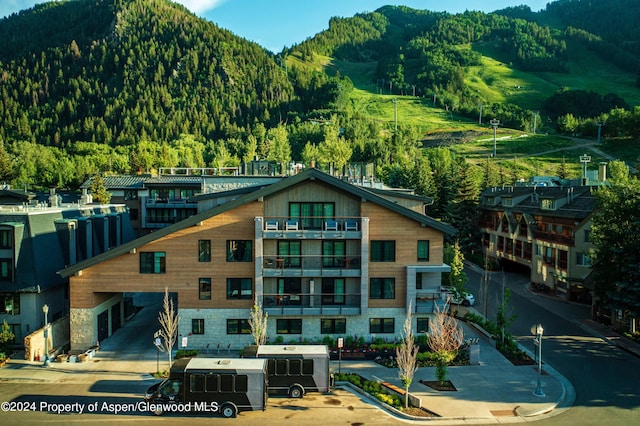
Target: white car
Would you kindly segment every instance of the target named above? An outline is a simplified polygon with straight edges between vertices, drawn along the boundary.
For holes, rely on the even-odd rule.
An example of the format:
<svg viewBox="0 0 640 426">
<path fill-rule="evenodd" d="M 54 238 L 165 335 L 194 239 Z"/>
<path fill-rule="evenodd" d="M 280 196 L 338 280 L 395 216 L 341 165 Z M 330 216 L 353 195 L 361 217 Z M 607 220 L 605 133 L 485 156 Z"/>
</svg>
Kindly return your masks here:
<svg viewBox="0 0 640 426">
<path fill-rule="evenodd" d="M 443 287 L 442 289 L 443 293 L 450 295 L 450 302 L 453 304 L 461 305 L 466 307 L 473 306 L 475 302 L 475 298 L 474 298 L 473 294 L 466 292 L 460 292 L 456 289 L 452 287 Z"/>
</svg>

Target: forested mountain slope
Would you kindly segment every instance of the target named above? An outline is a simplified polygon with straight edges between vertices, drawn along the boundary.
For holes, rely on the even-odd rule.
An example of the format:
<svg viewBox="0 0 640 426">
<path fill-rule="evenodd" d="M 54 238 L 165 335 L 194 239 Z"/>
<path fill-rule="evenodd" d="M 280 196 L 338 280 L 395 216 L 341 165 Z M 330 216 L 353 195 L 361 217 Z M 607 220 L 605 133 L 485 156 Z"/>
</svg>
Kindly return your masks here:
<svg viewBox="0 0 640 426">
<path fill-rule="evenodd" d="M 184 7 L 165 0 L 91 0 L 47 3 L 0 21 L 0 38 L 4 41 L 0 53 L 0 138 L 6 141 L 23 140 L 56 146 L 82 141 L 92 141 L 114 145 L 130 144 L 140 140 L 168 141 L 187 133 L 207 139 L 223 137 L 257 121 L 270 125 L 278 122 L 287 114 L 295 97 L 293 87 L 273 58 L 262 48 L 191 14 Z"/>
</svg>

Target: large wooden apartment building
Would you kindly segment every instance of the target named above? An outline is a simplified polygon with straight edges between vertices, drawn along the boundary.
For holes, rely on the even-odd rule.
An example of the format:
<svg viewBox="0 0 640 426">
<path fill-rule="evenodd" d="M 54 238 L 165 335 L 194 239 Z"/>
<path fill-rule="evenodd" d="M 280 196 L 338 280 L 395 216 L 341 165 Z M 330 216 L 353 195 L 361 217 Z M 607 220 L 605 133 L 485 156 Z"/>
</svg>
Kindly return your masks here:
<svg viewBox="0 0 640 426">
<path fill-rule="evenodd" d="M 62 270 L 60 275 L 70 277 L 71 349 L 82 349 L 96 342 L 98 317 L 112 321 L 113 307 L 123 303 L 124 292 L 164 292 L 166 288 L 177 297 L 180 318 L 179 335 L 187 337 L 190 348 L 221 347 L 241 348 L 252 342 L 248 322 L 250 310 L 256 299 L 268 313 L 268 336 L 271 341 L 282 335 L 285 341 L 354 335 L 370 339 L 384 337 L 391 340 L 400 335 L 408 306 L 413 306 L 415 330 L 427 330 L 429 317 L 441 299 L 441 274 L 451 269 L 442 262 L 445 235 L 455 232 L 453 228 L 426 215 L 424 199 L 388 194 L 353 185 L 312 168 L 273 183 L 239 191 L 233 196 L 217 195 L 225 202 L 217 204 L 204 194 L 201 200 L 209 206 L 195 215 Z"/>
</svg>

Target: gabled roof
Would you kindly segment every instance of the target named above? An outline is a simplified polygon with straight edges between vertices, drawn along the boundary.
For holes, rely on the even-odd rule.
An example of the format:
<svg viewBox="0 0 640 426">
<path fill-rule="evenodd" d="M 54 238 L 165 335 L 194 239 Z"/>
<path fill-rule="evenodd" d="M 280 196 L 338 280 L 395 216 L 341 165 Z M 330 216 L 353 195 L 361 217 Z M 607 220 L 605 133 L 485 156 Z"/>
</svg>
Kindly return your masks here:
<svg viewBox="0 0 640 426">
<path fill-rule="evenodd" d="M 304 182 L 316 180 L 327 184 L 341 191 L 351 194 L 356 197 L 376 204 L 402 215 L 419 223 L 447 234 L 453 235 L 456 231 L 454 227 L 446 223 L 440 222 L 430 217 L 398 205 L 375 194 L 331 176 L 314 168 L 309 168 L 296 175 L 285 178 L 277 182 L 241 196 L 233 200 L 197 214 L 167 227 L 163 228 L 89 259 L 83 261 L 59 271 L 60 276 L 67 277 L 81 270 L 118 256 L 180 230 L 196 225 L 200 222 L 210 218 L 287 189 Z"/>
</svg>

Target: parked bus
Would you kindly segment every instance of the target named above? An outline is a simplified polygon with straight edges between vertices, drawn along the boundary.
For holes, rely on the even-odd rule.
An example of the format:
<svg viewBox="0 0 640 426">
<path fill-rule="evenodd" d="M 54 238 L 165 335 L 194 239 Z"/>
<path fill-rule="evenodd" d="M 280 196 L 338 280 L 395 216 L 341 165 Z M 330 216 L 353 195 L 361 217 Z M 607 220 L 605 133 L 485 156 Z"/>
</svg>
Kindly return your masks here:
<svg viewBox="0 0 640 426">
<path fill-rule="evenodd" d="M 256 345 L 245 347 L 244 358 L 264 358 L 268 360 L 268 392 L 273 393 L 285 393 L 294 398 L 301 398 L 308 391 L 329 392 L 332 385 L 332 377 L 329 370 L 329 348 L 325 345 Z"/>
<path fill-rule="evenodd" d="M 145 399 L 153 404 L 153 410 L 156 415 L 160 415 L 166 411 L 201 411 L 218 412 L 224 417 L 228 418 L 235 417 L 239 411 L 265 410 L 267 403 L 267 362 L 263 359 L 186 358 L 176 360 L 171 369 L 167 379 L 150 387 L 145 394 Z"/>
</svg>

